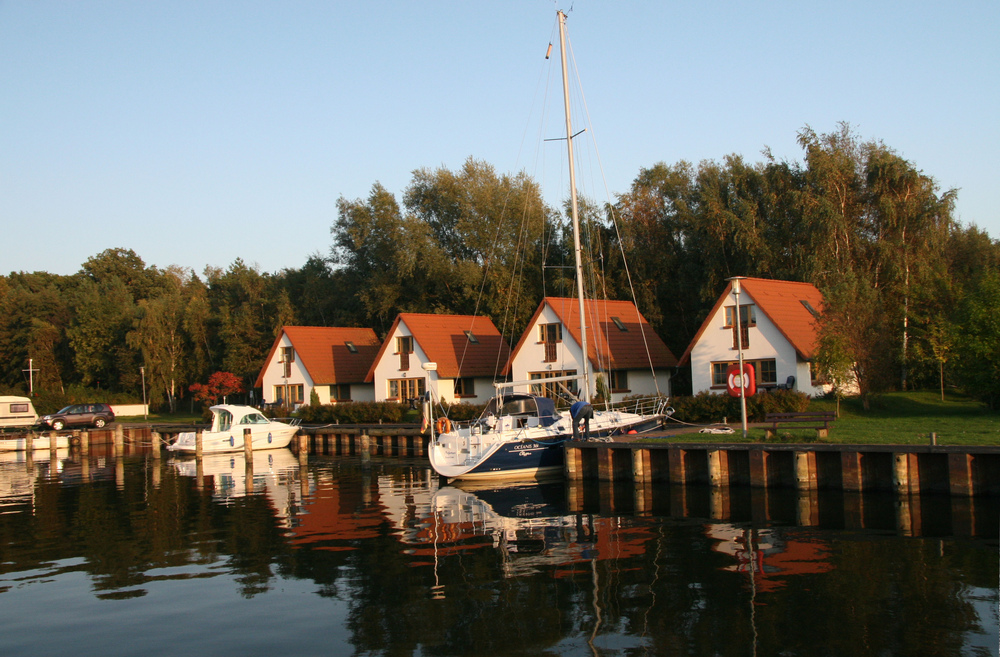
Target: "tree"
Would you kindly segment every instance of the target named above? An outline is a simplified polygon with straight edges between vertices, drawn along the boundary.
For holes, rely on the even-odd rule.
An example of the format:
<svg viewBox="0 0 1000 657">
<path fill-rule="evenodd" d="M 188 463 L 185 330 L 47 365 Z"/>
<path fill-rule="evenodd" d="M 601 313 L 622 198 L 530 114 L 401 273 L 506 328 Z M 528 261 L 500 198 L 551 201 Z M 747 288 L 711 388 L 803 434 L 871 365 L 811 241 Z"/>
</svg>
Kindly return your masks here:
<svg viewBox="0 0 1000 657">
<path fill-rule="evenodd" d="M 230 372 L 220 371 L 212 374 L 209 378 L 207 384 L 193 383 L 188 389 L 193 393 L 196 400 L 215 405 L 221 396 L 224 404 L 228 395 L 242 393 L 245 389 L 240 377 Z"/>
<path fill-rule="evenodd" d="M 992 270 L 986 273 L 965 297 L 959 310 L 955 342 L 955 356 L 958 378 L 968 394 L 983 401 L 991 409 L 996 409 L 1000 400 L 1000 334 L 1000 274 Z"/>
</svg>

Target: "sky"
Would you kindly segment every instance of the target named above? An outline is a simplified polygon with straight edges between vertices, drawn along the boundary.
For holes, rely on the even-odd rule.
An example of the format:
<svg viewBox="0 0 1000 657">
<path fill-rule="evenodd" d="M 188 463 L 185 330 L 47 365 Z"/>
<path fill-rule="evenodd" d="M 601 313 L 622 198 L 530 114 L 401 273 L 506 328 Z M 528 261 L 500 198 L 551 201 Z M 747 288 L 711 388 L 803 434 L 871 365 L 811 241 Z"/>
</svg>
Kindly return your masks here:
<svg viewBox="0 0 1000 657">
<path fill-rule="evenodd" d="M 540 182 L 546 199 L 555 206 L 569 184 L 539 165 L 565 159 L 563 142 L 534 143 L 560 134 L 558 128 L 531 128 L 532 117 L 562 115 L 546 107 L 557 95 L 558 56 L 545 62 L 546 45 L 557 38 L 556 9 L 563 9 L 600 172 L 586 172 L 609 197 L 626 192 L 639 172 L 658 163 L 720 161 L 731 153 L 759 163 L 766 148 L 779 160 L 803 161 L 796 135 L 807 126 L 819 134 L 833 132 L 845 121 L 862 140 L 880 140 L 946 189 L 958 189 L 956 219 L 1000 238 L 1000 5 L 996 0 L 887 2 L 683 1 L 536 0 L 387 2 L 383 0 L 271 1 L 100 1 L 0 0 L 0 274 L 18 271 L 77 272 L 87 259 L 109 248 L 133 249 L 150 267 L 177 265 L 201 274 L 206 267 L 228 268 L 238 258 L 266 273 L 301 267 L 311 255 L 329 255 L 338 199 L 365 199 L 378 182 L 400 199 L 418 168 L 458 170 L 470 156 L 504 173 L 526 172 Z"/>
</svg>

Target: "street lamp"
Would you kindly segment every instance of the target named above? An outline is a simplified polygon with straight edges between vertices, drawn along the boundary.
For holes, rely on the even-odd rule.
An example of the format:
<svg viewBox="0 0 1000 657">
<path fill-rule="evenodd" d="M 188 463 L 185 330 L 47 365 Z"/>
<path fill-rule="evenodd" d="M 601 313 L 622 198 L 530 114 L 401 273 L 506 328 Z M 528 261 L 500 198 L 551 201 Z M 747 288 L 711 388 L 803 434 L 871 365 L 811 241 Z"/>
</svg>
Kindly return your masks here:
<svg viewBox="0 0 1000 657">
<path fill-rule="evenodd" d="M 144 416 L 144 420 L 148 421 L 148 408 L 146 396 L 145 380 L 144 375 L 144 366 L 140 366 L 140 370 L 142 382 L 143 398 Z"/>
<path fill-rule="evenodd" d="M 739 366 L 740 398 L 741 411 L 742 433 L 743 439 L 747 440 L 746 389 L 746 376 L 744 370 L 744 360 L 742 344 L 742 336 L 741 317 L 739 299 L 741 288 L 741 282 L 746 277 L 738 276 L 727 279 L 731 284 L 735 300 L 736 339 L 738 352 Z"/>
<path fill-rule="evenodd" d="M 434 396 L 430 386 L 432 379 L 429 373 L 426 378 L 427 382 L 427 404 L 425 417 L 427 417 L 430 429 L 430 440 L 432 444 L 435 439 L 435 430 L 432 413 Z M 421 367 L 426 372 L 436 372 L 438 363 L 430 361 L 422 363 Z"/>
</svg>

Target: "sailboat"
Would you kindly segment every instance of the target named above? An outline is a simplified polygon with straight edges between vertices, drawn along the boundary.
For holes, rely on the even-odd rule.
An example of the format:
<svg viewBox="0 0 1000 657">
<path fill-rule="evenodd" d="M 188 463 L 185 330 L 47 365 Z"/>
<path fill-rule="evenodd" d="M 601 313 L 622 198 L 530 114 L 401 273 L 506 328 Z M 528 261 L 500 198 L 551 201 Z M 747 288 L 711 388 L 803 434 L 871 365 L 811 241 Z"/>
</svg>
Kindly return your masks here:
<svg viewBox="0 0 1000 657">
<path fill-rule="evenodd" d="M 561 472 L 565 463 L 564 442 L 573 439 L 607 438 L 616 435 L 647 431 L 659 426 L 672 409 L 668 408 L 666 399 L 656 398 L 640 402 L 631 408 L 596 410 L 590 405 L 590 393 L 583 267 L 575 177 L 565 36 L 566 14 L 558 10 L 559 35 L 571 198 L 571 213 L 583 364 L 581 375 L 558 376 L 545 379 L 546 384 L 583 380 L 580 388 L 581 398 L 565 411 L 557 411 L 553 399 L 530 392 L 537 391 L 538 380 L 496 383 L 497 393 L 477 420 L 464 426 L 442 426 L 445 430 L 432 438 L 429 448 L 430 463 L 438 474 L 448 479 L 538 478 Z M 432 405 L 428 398 L 425 418 L 429 417 Z M 514 392 L 518 388 L 526 388 L 529 392 Z"/>
</svg>

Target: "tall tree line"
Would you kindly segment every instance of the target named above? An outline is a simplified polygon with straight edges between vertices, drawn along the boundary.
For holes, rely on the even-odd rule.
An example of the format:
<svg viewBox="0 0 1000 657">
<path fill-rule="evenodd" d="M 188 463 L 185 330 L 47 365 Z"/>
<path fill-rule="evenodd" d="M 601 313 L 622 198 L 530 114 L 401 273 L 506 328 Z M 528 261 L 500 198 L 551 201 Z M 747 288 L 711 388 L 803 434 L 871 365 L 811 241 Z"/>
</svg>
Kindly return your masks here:
<svg viewBox="0 0 1000 657">
<path fill-rule="evenodd" d="M 593 289 L 609 298 L 634 299 L 675 354 L 683 352 L 731 275 L 812 282 L 825 294 L 819 365 L 829 372 L 850 371 L 866 399 L 882 390 L 960 386 L 994 406 L 1000 397 L 1000 244 L 974 226 L 962 226 L 952 217 L 956 191 L 939 189 L 934 180 L 880 141 L 862 141 L 846 124 L 825 135 L 806 127 L 797 135 L 804 154 L 802 162 L 778 161 L 768 153 L 756 164 L 734 154 L 720 161 L 660 163 L 640 171 L 628 190 L 604 206 L 582 199 L 583 235 Z M 209 267 L 202 272 L 149 267 L 130 249 L 110 249 L 88 259 L 74 276 L 18 272 L 0 279 L 0 388 L 23 391 L 28 358 L 39 372 L 35 388 L 60 389 L 73 385 L 137 391 L 142 366 L 153 399 L 172 409 L 191 383 L 205 381 L 212 371 L 230 370 L 252 384 L 281 325 L 370 326 L 383 336 L 399 311 L 489 315 L 511 343 L 516 341 L 543 295 L 575 295 L 567 211 L 546 205 L 536 182 L 525 174 L 499 174 L 488 164 L 470 158 L 459 170 L 417 169 L 400 199 L 376 182 L 366 198 L 338 200 L 328 253 L 310 255 L 302 267 L 269 274 L 238 260 L 225 269 Z"/>
</svg>

